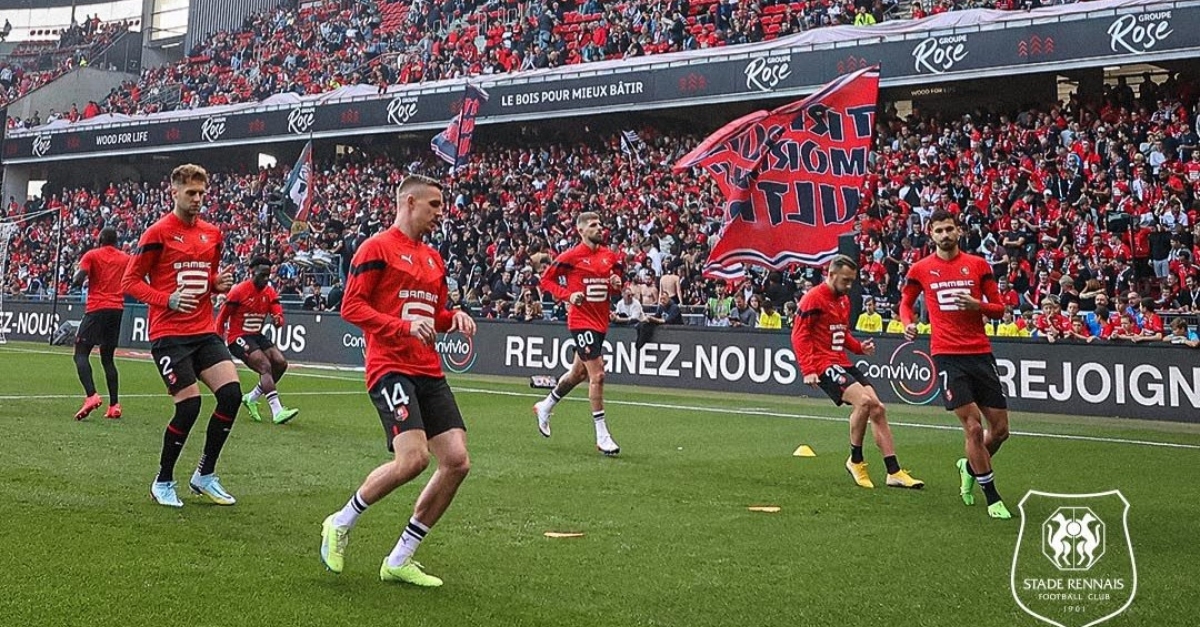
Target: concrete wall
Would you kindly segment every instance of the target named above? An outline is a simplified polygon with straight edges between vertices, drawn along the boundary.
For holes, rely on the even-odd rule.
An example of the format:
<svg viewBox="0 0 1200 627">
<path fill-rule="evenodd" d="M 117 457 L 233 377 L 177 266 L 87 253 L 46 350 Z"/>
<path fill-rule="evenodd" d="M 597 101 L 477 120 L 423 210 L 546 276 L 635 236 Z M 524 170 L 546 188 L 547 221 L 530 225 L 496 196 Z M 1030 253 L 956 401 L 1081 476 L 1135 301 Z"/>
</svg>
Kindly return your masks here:
<svg viewBox="0 0 1200 627">
<path fill-rule="evenodd" d="M 90 100 L 100 101 L 107 97 L 111 90 L 127 80 L 137 80 L 137 75 L 123 72 L 102 70 L 94 67 L 87 67 L 73 71 L 19 99 L 8 106 L 8 116 L 13 117 L 29 118 L 35 111 L 40 112 L 43 123 L 51 110 L 66 111 L 75 103 L 81 111 Z"/>
</svg>

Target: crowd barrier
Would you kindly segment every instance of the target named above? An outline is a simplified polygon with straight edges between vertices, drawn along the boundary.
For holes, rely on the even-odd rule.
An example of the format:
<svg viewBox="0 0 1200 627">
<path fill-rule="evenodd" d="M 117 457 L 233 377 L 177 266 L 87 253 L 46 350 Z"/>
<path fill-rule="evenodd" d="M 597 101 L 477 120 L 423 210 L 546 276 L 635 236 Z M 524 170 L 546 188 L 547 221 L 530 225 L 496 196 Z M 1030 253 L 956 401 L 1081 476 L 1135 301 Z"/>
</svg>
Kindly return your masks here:
<svg viewBox="0 0 1200 627">
<path fill-rule="evenodd" d="M 1040 412 L 1200 423 L 1200 350 L 1166 345 L 1070 344 L 992 338 L 999 375 L 1013 411 Z M 628 326 L 611 328 L 604 343 L 609 382 L 695 390 L 809 396 L 819 396 L 823 393 L 804 385 L 787 333 L 679 326 L 657 328 L 652 341 L 640 349 L 635 347 L 636 331 Z M 554 374 L 570 364 L 574 345 L 563 324 L 525 323 L 481 320 L 475 338 L 455 333 L 440 336 L 437 345 L 447 372 L 495 375 Z M 929 354 L 927 338 L 909 342 L 894 336 L 877 337 L 874 357 L 854 356 L 853 361 L 870 378 L 884 403 L 941 406 L 938 372 Z M 365 343 L 361 331 L 333 313 L 288 312 L 285 326 L 264 330 L 289 359 L 299 362 L 362 366 Z M 61 306 L 56 318 L 47 303 L 5 303 L 0 325 L 9 340 L 46 341 L 62 321 L 81 319 L 82 306 Z M 122 347 L 148 349 L 145 306 L 127 306 L 121 329 Z"/>
</svg>

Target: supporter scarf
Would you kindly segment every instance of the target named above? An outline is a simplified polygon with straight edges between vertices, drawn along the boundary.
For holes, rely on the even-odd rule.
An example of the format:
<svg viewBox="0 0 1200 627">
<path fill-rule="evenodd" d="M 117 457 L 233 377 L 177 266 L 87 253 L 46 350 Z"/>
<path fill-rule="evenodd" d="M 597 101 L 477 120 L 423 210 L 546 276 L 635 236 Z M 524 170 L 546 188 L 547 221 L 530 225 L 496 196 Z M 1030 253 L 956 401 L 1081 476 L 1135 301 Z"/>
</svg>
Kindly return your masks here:
<svg viewBox="0 0 1200 627">
<path fill-rule="evenodd" d="M 676 172 L 701 166 L 715 179 L 725 198 L 725 223 L 705 265 L 704 276 L 729 280 L 744 276 L 743 264 L 755 264 L 779 271 L 793 264 L 822 265 L 837 254 L 839 236 L 851 231 L 865 181 L 878 92 L 879 69 L 873 66 L 838 78 L 807 98 L 770 111 L 758 111 L 726 124 L 673 166 Z"/>
</svg>

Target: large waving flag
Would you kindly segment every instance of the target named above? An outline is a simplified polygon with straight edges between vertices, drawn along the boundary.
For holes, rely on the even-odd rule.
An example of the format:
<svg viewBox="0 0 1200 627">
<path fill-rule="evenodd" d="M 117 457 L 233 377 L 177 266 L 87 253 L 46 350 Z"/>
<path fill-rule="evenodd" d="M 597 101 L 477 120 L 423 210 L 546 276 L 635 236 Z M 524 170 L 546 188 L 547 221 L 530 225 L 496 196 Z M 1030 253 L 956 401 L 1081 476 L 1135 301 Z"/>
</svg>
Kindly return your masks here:
<svg viewBox="0 0 1200 627">
<path fill-rule="evenodd" d="M 451 119 L 446 129 L 434 137 L 431 143 L 431 147 L 437 156 L 451 165 L 452 171 L 462 167 L 466 164 L 471 150 L 476 117 L 481 106 L 490 96 L 480 88 L 468 83 L 460 112 Z"/>
<path fill-rule="evenodd" d="M 820 266 L 837 254 L 838 237 L 852 229 L 866 172 L 878 94 L 879 72 L 877 65 L 840 77 L 806 99 L 769 111 L 757 111 L 725 125 L 673 166 L 676 172 L 698 166 L 706 169 L 716 181 L 725 198 L 725 221 L 719 238 L 711 252 L 703 274 L 714 278 L 735 279 L 743 276 L 743 264 L 757 264 L 777 271 L 795 263 Z"/>
<path fill-rule="evenodd" d="M 312 160 L 312 144 L 311 139 L 305 146 L 290 174 L 283 190 L 284 198 L 276 217 L 290 233 L 294 237 L 309 230 L 309 221 L 314 193 L 311 189 L 313 165 Z"/>
</svg>

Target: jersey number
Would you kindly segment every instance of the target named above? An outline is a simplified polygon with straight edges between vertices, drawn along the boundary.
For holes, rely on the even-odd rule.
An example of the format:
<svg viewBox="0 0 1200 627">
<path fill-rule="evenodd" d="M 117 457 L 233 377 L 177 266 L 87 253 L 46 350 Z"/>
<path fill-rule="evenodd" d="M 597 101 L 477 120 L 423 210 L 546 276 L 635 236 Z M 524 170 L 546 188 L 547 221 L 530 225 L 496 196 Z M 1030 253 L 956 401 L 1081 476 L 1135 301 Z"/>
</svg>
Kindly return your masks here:
<svg viewBox="0 0 1200 627">
<path fill-rule="evenodd" d="M 202 270 L 182 270 L 177 273 L 176 279 L 178 290 L 184 294 L 196 297 L 200 297 L 207 293 L 209 288 L 209 272 Z"/>
<path fill-rule="evenodd" d="M 843 350 L 846 335 L 845 331 L 838 330 L 832 332 L 831 337 L 832 340 L 831 347 L 833 351 L 839 351 Z"/>
<path fill-rule="evenodd" d="M 577 334 L 575 340 L 576 346 L 581 347 L 592 346 L 595 342 L 595 334 L 591 331 L 584 331 Z"/>
<path fill-rule="evenodd" d="M 173 369 L 171 365 L 171 356 L 164 356 L 159 360 L 160 370 L 163 377 L 169 377 L 173 373 Z"/>
<path fill-rule="evenodd" d="M 608 300 L 609 290 L 609 286 L 606 284 L 597 283 L 593 284 L 589 284 L 585 286 L 585 299 L 589 302 L 603 302 Z"/>
<path fill-rule="evenodd" d="M 401 318 L 410 322 L 427 321 L 432 327 L 435 323 L 435 310 L 433 306 L 427 303 L 414 301 L 405 303 L 402 308 L 401 313 Z"/>
<path fill-rule="evenodd" d="M 956 297 L 961 294 L 966 296 L 971 294 L 970 288 L 954 287 L 956 288 L 943 288 L 936 291 L 939 309 L 943 311 L 958 311 L 963 309 L 958 304 Z"/>
<path fill-rule="evenodd" d="M 410 401 L 409 397 L 404 390 L 401 383 L 397 382 L 390 389 L 384 388 L 381 391 L 381 395 L 391 411 L 395 412 L 398 407 L 403 407 L 408 405 Z"/>
</svg>

